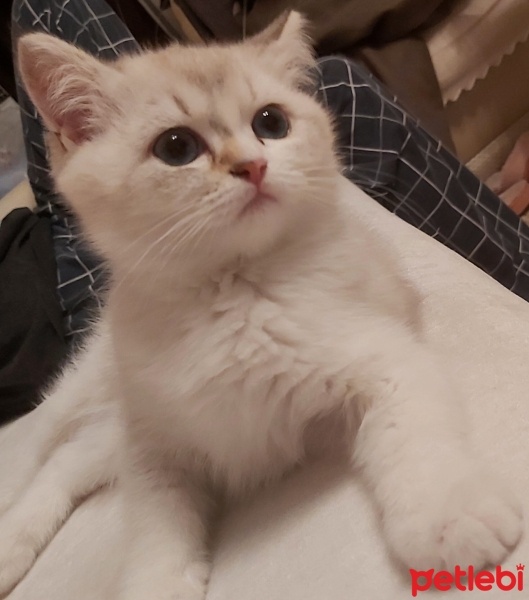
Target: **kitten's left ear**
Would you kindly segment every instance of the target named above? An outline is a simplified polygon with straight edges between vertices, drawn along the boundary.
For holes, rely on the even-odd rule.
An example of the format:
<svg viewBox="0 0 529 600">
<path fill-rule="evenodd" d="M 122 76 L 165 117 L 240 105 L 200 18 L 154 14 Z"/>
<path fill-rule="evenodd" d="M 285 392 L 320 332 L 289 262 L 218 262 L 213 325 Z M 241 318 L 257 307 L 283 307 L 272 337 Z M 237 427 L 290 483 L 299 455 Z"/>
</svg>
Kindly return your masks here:
<svg viewBox="0 0 529 600">
<path fill-rule="evenodd" d="M 262 53 L 262 57 L 278 74 L 281 78 L 288 77 L 296 86 L 306 82 L 311 68 L 315 66 L 314 54 L 310 38 L 307 34 L 308 21 L 298 12 L 291 11 L 284 13 L 277 18 L 261 32 L 249 39 L 248 43 L 258 46 Z"/>
<path fill-rule="evenodd" d="M 31 33 L 20 38 L 17 48 L 18 66 L 25 88 L 41 116 L 48 130 L 61 134 L 77 145 L 91 138 L 104 129 L 115 109 L 111 96 L 104 89 L 120 75 L 116 70 L 76 47 L 48 34 L 40 33 Z"/>
</svg>

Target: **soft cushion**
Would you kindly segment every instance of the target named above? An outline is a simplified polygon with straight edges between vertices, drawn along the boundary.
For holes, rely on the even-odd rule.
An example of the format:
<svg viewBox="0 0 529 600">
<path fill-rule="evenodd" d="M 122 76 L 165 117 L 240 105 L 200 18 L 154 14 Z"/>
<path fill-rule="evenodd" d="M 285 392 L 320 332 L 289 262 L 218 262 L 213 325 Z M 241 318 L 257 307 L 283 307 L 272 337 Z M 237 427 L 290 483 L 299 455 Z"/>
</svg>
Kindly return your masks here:
<svg viewBox="0 0 529 600">
<path fill-rule="evenodd" d="M 409 579 L 388 558 L 369 497 L 342 462 L 327 459 L 287 478 L 283 483 L 233 511 L 224 519 L 214 554 L 214 564 L 208 600 L 389 600 L 407 600 L 411 597 Z M 348 197 L 356 216 L 393 243 L 408 274 L 423 295 L 427 340 L 446 356 L 461 387 L 473 425 L 471 438 L 485 459 L 511 479 L 529 514 L 529 397 L 529 305 L 457 255 L 389 213 L 344 179 L 341 192 Z M 116 574 L 114 557 L 122 554 L 116 534 L 120 525 L 120 505 L 112 490 L 94 498 L 79 508 L 8 600 L 72 600 L 100 599 L 106 597 L 109 582 Z M 529 558 L 529 544 L 526 537 L 504 564 L 511 570 Z M 18 441 L 18 452 L 24 452 L 24 420 L 12 425 L 11 436 Z M 486 597 L 500 600 L 506 593 L 494 589 Z M 441 598 L 452 598 L 459 592 L 443 592 Z M 26 424 L 35 416 L 28 414 Z"/>
</svg>

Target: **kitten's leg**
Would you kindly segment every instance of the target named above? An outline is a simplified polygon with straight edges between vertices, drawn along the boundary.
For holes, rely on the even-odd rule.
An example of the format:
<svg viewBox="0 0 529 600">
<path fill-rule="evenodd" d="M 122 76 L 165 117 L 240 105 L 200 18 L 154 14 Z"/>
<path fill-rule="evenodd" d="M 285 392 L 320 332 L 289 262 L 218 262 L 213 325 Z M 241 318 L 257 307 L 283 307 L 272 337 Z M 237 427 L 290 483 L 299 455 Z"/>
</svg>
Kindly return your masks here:
<svg viewBox="0 0 529 600">
<path fill-rule="evenodd" d="M 42 403 L 30 413 L 0 429 L 0 517 L 19 498 L 54 451 L 63 443 L 73 436 L 76 430 L 97 418 L 96 414 L 113 410 L 107 389 L 107 383 L 101 373 L 109 362 L 106 338 L 97 330 L 89 340 L 86 346 L 66 368 L 54 387 L 45 394 Z"/>
<path fill-rule="evenodd" d="M 0 517 L 4 514 L 28 485 L 38 469 L 42 460 L 42 448 L 44 439 L 53 426 L 47 421 L 41 405 L 30 413 L 9 424 L 3 426 L 0 430 Z"/>
<path fill-rule="evenodd" d="M 107 419 L 90 423 L 77 431 L 72 439 L 59 446 L 40 469 L 29 486 L 20 497 L 0 519 L 0 596 L 11 590 L 32 566 L 38 554 L 51 539 L 71 513 L 79 501 L 98 488 L 113 481 L 116 475 L 116 457 L 119 432 L 117 420 L 108 415 Z"/>
<path fill-rule="evenodd" d="M 368 398 L 368 407 L 356 439 L 355 459 L 360 465 L 382 513 L 383 525 L 390 547 L 396 556 L 410 568 L 421 569 L 452 567 L 456 564 L 482 566 L 488 563 L 497 564 L 518 541 L 522 531 L 522 514 L 516 499 L 484 462 L 474 457 L 465 440 L 465 424 L 463 403 L 448 381 L 450 376 L 442 373 L 436 360 L 426 347 L 412 339 L 405 329 L 400 332 L 389 331 L 369 360 L 360 364 L 359 375 L 362 393 Z"/>
<path fill-rule="evenodd" d="M 30 413 L 11 423 L 4 426 L 0 431 L 0 493 L 0 517 L 10 508 L 30 485 L 40 469 L 55 450 L 71 436 L 82 423 L 84 412 L 78 401 L 59 392 L 43 402 Z"/>
<path fill-rule="evenodd" d="M 185 474 L 180 477 L 161 471 L 151 471 L 144 475 L 138 473 L 127 477 L 123 484 L 125 508 L 124 519 L 129 541 L 130 552 L 126 558 L 117 596 L 118 600 L 204 600 L 210 567 L 206 551 L 206 526 L 210 501 L 203 491 L 186 479 Z"/>
</svg>

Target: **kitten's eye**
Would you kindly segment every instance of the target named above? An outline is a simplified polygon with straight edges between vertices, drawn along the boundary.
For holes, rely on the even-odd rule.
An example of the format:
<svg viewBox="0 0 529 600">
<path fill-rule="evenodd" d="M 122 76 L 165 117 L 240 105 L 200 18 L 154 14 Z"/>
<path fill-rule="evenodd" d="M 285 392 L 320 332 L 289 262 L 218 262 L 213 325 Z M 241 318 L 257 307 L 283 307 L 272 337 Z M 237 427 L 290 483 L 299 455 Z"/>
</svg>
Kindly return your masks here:
<svg viewBox="0 0 529 600">
<path fill-rule="evenodd" d="M 189 164 L 198 158 L 204 150 L 204 145 L 201 139 L 192 131 L 186 128 L 172 128 L 162 133 L 156 140 L 153 147 L 153 154 L 158 158 L 167 164 L 173 166 L 181 166 Z"/>
<path fill-rule="evenodd" d="M 278 139 L 286 137 L 290 128 L 290 124 L 288 119 L 281 109 L 273 105 L 269 105 L 257 111 L 252 122 L 252 128 L 255 134 L 259 138 L 265 138 Z"/>
</svg>

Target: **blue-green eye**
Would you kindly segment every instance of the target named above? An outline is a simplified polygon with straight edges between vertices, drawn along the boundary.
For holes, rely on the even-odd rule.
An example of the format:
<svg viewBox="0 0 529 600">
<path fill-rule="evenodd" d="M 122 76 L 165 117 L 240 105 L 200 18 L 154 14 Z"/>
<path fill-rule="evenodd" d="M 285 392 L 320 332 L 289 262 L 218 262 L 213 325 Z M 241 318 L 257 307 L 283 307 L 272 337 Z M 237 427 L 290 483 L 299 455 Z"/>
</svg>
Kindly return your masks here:
<svg viewBox="0 0 529 600">
<path fill-rule="evenodd" d="M 154 144 L 153 149 L 153 154 L 165 163 L 171 166 L 181 166 L 189 164 L 198 158 L 203 152 L 205 148 L 202 139 L 190 129 L 181 127 L 169 129 L 158 136 Z"/>
<path fill-rule="evenodd" d="M 258 110 L 253 119 L 252 124 L 252 128 L 256 136 L 260 139 L 265 138 L 274 139 L 278 139 L 286 137 L 290 129 L 290 124 L 288 118 L 280 108 L 274 105 L 268 105 Z"/>
</svg>

